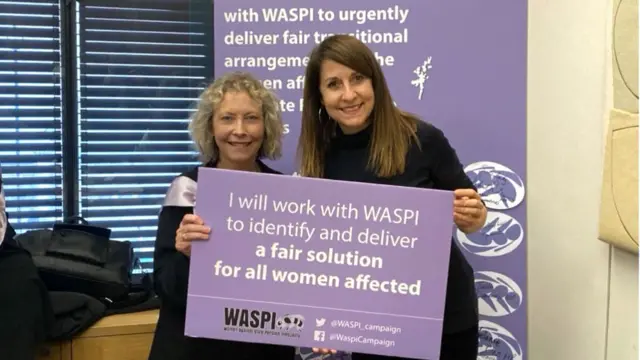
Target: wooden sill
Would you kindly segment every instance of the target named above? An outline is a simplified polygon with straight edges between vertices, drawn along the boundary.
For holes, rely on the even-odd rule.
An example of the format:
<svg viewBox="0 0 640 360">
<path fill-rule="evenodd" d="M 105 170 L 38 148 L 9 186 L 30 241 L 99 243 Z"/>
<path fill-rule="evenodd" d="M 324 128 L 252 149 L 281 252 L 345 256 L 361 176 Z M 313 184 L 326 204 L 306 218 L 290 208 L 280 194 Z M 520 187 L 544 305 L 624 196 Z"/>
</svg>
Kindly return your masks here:
<svg viewBox="0 0 640 360">
<path fill-rule="evenodd" d="M 100 320 L 91 327 L 74 339 L 94 337 L 98 337 L 122 335 L 149 333 L 154 333 L 159 315 L 159 309 L 134 313 L 113 315 L 105 317 Z"/>
</svg>

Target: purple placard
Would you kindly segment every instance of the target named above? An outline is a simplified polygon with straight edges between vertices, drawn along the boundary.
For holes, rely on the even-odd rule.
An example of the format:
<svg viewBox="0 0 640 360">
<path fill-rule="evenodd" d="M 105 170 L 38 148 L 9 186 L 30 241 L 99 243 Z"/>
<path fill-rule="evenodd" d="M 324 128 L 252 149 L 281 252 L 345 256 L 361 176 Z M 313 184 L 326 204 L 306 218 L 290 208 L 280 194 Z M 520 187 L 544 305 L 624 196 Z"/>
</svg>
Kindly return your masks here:
<svg viewBox="0 0 640 360">
<path fill-rule="evenodd" d="M 283 159 L 268 164 L 287 174 L 295 173 L 295 148 L 300 129 L 300 112 L 299 103 L 304 67 L 296 65 L 296 59 L 306 57 L 315 44 L 315 33 L 399 33 L 406 36 L 406 43 L 367 43 L 385 62 L 383 69 L 393 96 L 399 107 L 417 114 L 442 129 L 456 150 L 469 176 L 474 180 L 490 210 L 486 227 L 474 234 L 468 236 L 454 230 L 455 240 L 475 270 L 480 315 L 479 360 L 511 359 L 526 360 L 527 345 L 526 256 L 526 89 L 527 67 L 527 1 L 499 0 L 399 0 L 392 3 L 358 0 L 328 0 L 320 2 L 297 0 L 215 0 L 214 5 L 214 45 L 216 74 L 234 70 L 250 71 L 272 88 L 285 102 L 283 118 L 286 124 Z M 228 34 L 250 31 L 254 34 L 283 34 L 287 30 L 291 33 L 310 34 L 308 43 L 299 44 L 277 42 L 272 45 L 257 44 L 241 45 L 228 43 Z M 292 9 L 313 8 L 314 18 L 307 16 L 295 21 L 267 21 L 261 16 L 263 9 Z M 353 14 L 368 14 L 357 10 L 386 10 L 387 20 L 340 20 L 340 10 L 353 10 Z M 251 9 L 259 14 L 250 21 L 233 21 L 234 14 Z M 286 61 L 265 66 L 246 61 L 253 58 Z M 336 17 L 330 21 L 319 21 L 319 9 L 332 11 Z M 309 349 L 301 349 L 297 360 L 309 360 L 317 358 Z M 393 66 L 388 65 L 388 56 L 393 56 Z"/>
<path fill-rule="evenodd" d="M 439 356 L 452 227 L 453 195 L 450 191 L 418 189 L 214 169 L 200 168 L 196 212 L 212 229 L 211 241 L 194 243 L 191 260 L 185 333 L 189 336 L 307 347 L 327 347 L 349 351 L 436 360 Z"/>
</svg>

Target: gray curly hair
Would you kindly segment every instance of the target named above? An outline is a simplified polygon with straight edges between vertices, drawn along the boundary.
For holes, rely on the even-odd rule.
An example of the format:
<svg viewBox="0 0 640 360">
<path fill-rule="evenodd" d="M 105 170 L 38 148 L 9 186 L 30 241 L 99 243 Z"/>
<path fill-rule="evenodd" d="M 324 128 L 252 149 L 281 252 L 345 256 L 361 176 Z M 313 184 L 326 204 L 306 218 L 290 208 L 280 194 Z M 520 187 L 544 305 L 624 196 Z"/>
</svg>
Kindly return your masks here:
<svg viewBox="0 0 640 360">
<path fill-rule="evenodd" d="M 278 99 L 275 94 L 267 89 L 252 75 L 246 72 L 232 72 L 223 75 L 211 83 L 202 93 L 199 98 L 199 102 L 196 111 L 191 117 L 188 128 L 192 139 L 203 163 L 218 160 L 219 150 L 214 139 L 212 122 L 215 113 L 219 107 L 225 94 L 229 92 L 245 92 L 262 107 L 262 113 L 264 121 L 265 135 L 258 157 L 276 160 L 281 156 L 283 125 Z"/>
</svg>

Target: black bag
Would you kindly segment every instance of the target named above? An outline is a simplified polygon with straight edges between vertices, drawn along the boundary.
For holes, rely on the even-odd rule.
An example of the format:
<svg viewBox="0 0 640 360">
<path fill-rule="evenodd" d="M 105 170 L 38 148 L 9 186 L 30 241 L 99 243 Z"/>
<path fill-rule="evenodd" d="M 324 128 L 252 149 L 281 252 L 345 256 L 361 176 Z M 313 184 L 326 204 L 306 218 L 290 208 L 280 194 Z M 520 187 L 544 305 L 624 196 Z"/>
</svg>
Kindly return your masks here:
<svg viewBox="0 0 640 360">
<path fill-rule="evenodd" d="M 50 291 L 79 292 L 103 300 L 114 301 L 128 297 L 131 286 L 132 269 L 137 260 L 134 256 L 132 244 L 127 241 L 110 241 L 111 229 L 90 225 L 83 218 L 75 217 L 54 225 L 52 230 L 46 229 L 29 231 L 14 238 L 20 246 L 30 252 L 42 279 Z"/>
</svg>

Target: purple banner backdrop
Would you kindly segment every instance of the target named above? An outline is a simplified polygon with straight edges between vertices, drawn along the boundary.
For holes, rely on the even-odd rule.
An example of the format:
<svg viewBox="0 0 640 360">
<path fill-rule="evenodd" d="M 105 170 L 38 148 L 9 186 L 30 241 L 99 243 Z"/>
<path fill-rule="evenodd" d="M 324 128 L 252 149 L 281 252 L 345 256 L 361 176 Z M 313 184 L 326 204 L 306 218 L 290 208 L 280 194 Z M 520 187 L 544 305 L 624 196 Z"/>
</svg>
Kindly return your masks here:
<svg viewBox="0 0 640 360">
<path fill-rule="evenodd" d="M 487 225 L 478 233 L 466 236 L 454 230 L 455 239 L 475 269 L 481 316 L 479 347 L 481 360 L 526 360 L 526 245 L 525 241 L 526 117 L 527 1 L 489 0 L 480 2 L 472 0 L 399 0 L 390 4 L 361 0 L 316 2 L 295 0 L 215 0 L 214 4 L 215 68 L 216 74 L 234 70 L 250 71 L 260 78 L 282 98 L 286 130 L 284 158 L 270 165 L 286 173 L 295 173 L 294 157 L 299 128 L 301 91 L 305 58 L 318 40 L 328 33 L 350 33 L 357 36 L 377 52 L 394 98 L 399 107 L 418 114 L 442 129 L 452 143 L 490 209 Z M 308 349 L 300 349 L 299 358 L 305 360 L 316 358 Z"/>
<path fill-rule="evenodd" d="M 185 332 L 188 336 L 298 346 L 335 348 L 350 351 L 425 359 L 439 358 L 452 226 L 453 196 L 449 191 L 418 189 L 200 168 L 199 183 L 213 185 L 198 187 L 196 212 L 215 232 L 215 240 L 194 243 L 191 260 Z"/>
</svg>

